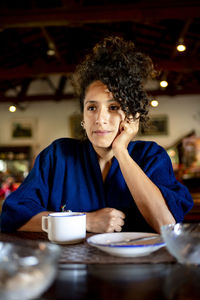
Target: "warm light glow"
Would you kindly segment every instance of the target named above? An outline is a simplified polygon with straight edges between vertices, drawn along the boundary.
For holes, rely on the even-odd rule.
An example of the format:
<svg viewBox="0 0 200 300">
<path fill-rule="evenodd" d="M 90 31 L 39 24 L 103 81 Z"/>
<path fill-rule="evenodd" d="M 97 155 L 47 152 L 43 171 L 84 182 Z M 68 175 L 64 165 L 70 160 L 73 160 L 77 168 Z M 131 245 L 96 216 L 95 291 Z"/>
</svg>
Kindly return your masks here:
<svg viewBox="0 0 200 300">
<path fill-rule="evenodd" d="M 16 106 L 15 105 L 11 105 L 9 108 L 10 113 L 11 112 L 15 112 L 16 110 Z"/>
<path fill-rule="evenodd" d="M 160 82 L 160 86 L 165 88 L 166 87 L 168 86 L 168 82 L 165 80 L 164 80 Z"/>
<path fill-rule="evenodd" d="M 160 103 L 156 100 L 152 100 L 151 103 L 152 108 L 153 107 L 157 107 L 159 104 Z"/>
<path fill-rule="evenodd" d="M 169 156 L 171 157 L 175 157 L 176 155 L 176 154 L 175 150 L 171 149 L 169 151 Z"/>
<path fill-rule="evenodd" d="M 182 44 L 180 44 L 177 46 L 177 50 L 180 52 L 182 52 L 186 50 L 186 46 Z"/>
<path fill-rule="evenodd" d="M 55 50 L 50 48 L 50 49 L 47 50 L 47 55 L 52 56 L 56 55 L 55 54 Z"/>
</svg>

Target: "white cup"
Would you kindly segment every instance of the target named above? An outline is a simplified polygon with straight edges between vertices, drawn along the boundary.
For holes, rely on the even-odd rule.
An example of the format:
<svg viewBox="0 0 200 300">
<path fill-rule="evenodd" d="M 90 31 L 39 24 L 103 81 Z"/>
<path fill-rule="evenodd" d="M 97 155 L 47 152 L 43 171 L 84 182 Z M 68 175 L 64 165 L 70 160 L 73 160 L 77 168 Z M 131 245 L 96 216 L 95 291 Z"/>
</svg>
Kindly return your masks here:
<svg viewBox="0 0 200 300">
<path fill-rule="evenodd" d="M 60 244 L 71 244 L 78 243 L 84 240 L 86 236 L 86 215 L 85 213 L 73 212 L 58 212 L 54 213 L 50 213 L 48 216 L 42 216 L 42 230 L 48 233 L 48 239 L 52 242 Z"/>
</svg>

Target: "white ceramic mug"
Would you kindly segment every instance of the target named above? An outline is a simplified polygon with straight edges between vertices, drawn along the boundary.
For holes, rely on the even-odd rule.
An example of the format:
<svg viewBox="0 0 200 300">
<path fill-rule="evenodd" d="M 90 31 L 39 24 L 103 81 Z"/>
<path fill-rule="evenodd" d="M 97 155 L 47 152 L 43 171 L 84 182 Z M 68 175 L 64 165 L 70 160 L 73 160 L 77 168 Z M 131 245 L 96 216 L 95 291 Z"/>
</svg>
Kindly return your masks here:
<svg viewBox="0 0 200 300">
<path fill-rule="evenodd" d="M 85 213 L 73 212 L 54 212 L 56 213 L 51 213 L 47 216 L 42 216 L 42 230 L 48 233 L 48 239 L 52 242 L 60 244 L 71 244 L 78 243 L 84 240 L 86 236 L 86 215 Z"/>
</svg>

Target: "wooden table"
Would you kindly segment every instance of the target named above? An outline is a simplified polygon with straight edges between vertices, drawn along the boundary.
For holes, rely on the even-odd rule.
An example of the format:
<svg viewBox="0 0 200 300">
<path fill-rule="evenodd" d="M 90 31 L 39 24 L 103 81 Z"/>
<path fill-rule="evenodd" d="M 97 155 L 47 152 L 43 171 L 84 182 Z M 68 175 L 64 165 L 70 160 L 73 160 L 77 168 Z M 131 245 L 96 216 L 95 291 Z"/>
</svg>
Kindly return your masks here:
<svg viewBox="0 0 200 300">
<path fill-rule="evenodd" d="M 176 261 L 168 252 L 165 247 L 160 249 L 148 256 L 139 258 L 126 258 L 114 257 L 88 245 L 86 241 L 76 245 L 67 245 L 61 246 L 62 252 L 59 262 L 58 269 L 58 274 L 53 284 L 38 300 L 67 299 L 81 300 L 85 299 L 100 300 L 114 299 L 127 300 L 141 300 L 145 299 L 152 300 L 161 299 L 171 300 L 200 299 L 200 267 L 196 267 L 180 265 Z M 0 233 L 0 240 L 3 241 L 19 243 L 33 243 L 37 240 L 47 240 L 46 233 L 37 233 L 19 232 L 12 234 L 6 234 Z"/>
</svg>

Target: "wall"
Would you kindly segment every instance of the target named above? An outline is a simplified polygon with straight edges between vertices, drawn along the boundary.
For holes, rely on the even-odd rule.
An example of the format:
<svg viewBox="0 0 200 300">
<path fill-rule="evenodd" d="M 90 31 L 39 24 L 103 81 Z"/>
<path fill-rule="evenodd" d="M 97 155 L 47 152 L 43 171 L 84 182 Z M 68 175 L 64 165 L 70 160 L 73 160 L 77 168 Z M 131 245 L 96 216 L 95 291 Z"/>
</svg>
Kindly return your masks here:
<svg viewBox="0 0 200 300">
<path fill-rule="evenodd" d="M 71 136 L 69 117 L 79 111 L 79 105 L 78 101 L 72 100 L 70 101 L 65 101 L 55 102 L 51 101 L 30 103 L 24 111 L 18 110 L 14 113 L 10 113 L 8 110 L 8 104 L 0 104 L 0 146 L 5 145 L 32 145 L 34 153 L 35 155 L 55 139 L 60 137 Z M 189 133 L 193 128 L 200 137 L 200 95 L 191 96 L 187 95 L 188 96 L 166 97 L 159 97 L 160 105 L 156 108 L 152 108 L 150 112 L 151 115 L 158 115 L 163 114 L 168 115 L 169 123 L 169 134 L 165 136 L 151 136 L 139 138 L 146 140 L 152 139 L 165 147 L 169 146 L 181 137 Z M 23 139 L 19 138 L 17 139 L 11 137 L 11 125 L 14 119 L 19 119 L 31 120 L 33 123 L 35 135 L 31 139 L 27 138 Z"/>
<path fill-rule="evenodd" d="M 67 101 L 58 101 L 60 102 L 47 101 L 39 103 L 39 102 L 30 103 L 26 110 L 23 111 L 18 109 L 15 113 L 10 113 L 8 110 L 8 104 L 0 104 L 0 146 L 5 145 L 31 145 L 33 148 L 34 155 L 41 151 L 45 147 L 49 144 L 55 139 L 62 137 L 71 136 L 70 125 L 70 116 L 74 114 L 79 111 L 79 105 L 78 101 L 71 100 Z M 11 131 L 11 127 L 13 122 L 18 119 L 23 121 L 24 120 L 29 120 L 33 123 L 33 127 L 34 133 L 33 138 L 12 138 Z"/>
<path fill-rule="evenodd" d="M 164 147 L 167 147 L 174 143 L 182 137 L 189 133 L 190 131 L 195 130 L 196 134 L 200 137 L 200 95 L 186 95 L 182 96 L 171 97 L 163 96 L 158 98 L 159 102 L 159 106 L 155 108 L 151 108 L 150 115 L 168 115 L 168 135 L 164 136 L 160 136 L 144 137 L 141 139 L 147 140 L 150 138 L 152 139 Z"/>
</svg>

